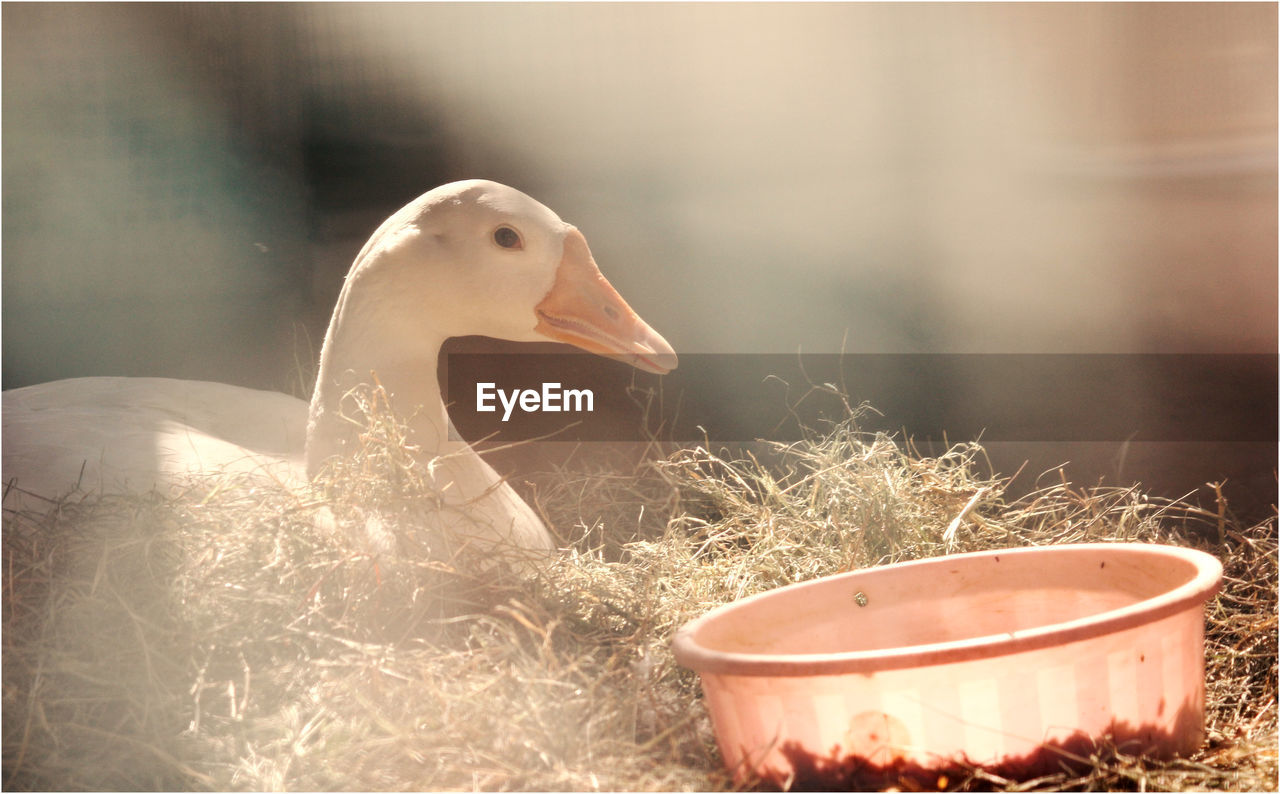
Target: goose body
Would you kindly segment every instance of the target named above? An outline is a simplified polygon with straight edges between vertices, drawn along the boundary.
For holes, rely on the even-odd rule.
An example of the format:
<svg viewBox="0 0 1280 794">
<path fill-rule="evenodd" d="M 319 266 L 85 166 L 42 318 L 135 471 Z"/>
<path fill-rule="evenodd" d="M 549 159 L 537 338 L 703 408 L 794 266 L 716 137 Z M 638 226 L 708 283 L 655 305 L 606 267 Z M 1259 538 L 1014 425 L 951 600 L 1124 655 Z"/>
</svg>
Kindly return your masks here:
<svg viewBox="0 0 1280 794">
<path fill-rule="evenodd" d="M 451 336 L 477 334 L 518 341 L 562 341 L 660 374 L 676 366 L 676 356 L 666 341 L 635 314 L 599 271 L 582 234 L 535 200 L 509 187 L 482 179 L 436 187 L 385 220 L 356 257 L 338 300 L 324 341 L 316 384 L 310 403 L 281 394 L 216 383 L 158 378 L 76 378 L 9 390 L 3 394 L 3 472 L 5 509 L 41 509 L 69 493 L 138 492 L 181 486 L 188 479 L 225 471 L 254 473 L 292 484 L 306 484 L 334 457 L 350 453 L 356 430 L 343 416 L 343 395 L 376 375 L 398 416 L 409 417 L 409 440 L 446 501 L 432 520 L 489 542 L 543 552 L 554 547 L 550 534 L 530 507 L 466 443 L 449 439 L 449 422 L 437 383 L 437 360 L 442 343 Z"/>
<path fill-rule="evenodd" d="M 295 483 L 306 473 L 302 453 L 305 442 L 307 403 L 287 395 L 219 383 L 161 378 L 92 377 L 61 380 L 3 392 L 3 468 L 8 490 L 4 506 L 36 508 L 75 490 L 87 493 L 143 492 L 169 485 L 181 485 L 184 478 L 220 471 L 257 472 Z"/>
</svg>

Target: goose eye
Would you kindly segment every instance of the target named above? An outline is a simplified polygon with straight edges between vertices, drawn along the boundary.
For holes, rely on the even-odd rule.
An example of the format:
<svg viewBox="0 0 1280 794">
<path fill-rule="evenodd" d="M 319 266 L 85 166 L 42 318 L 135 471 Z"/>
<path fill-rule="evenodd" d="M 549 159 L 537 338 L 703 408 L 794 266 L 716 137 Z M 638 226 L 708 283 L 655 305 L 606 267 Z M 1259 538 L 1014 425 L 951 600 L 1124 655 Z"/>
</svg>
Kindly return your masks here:
<svg viewBox="0 0 1280 794">
<path fill-rule="evenodd" d="M 493 233 L 493 241 L 500 247 L 506 249 L 517 250 L 523 248 L 523 243 L 519 234 L 516 230 L 509 226 L 499 226 Z"/>
</svg>

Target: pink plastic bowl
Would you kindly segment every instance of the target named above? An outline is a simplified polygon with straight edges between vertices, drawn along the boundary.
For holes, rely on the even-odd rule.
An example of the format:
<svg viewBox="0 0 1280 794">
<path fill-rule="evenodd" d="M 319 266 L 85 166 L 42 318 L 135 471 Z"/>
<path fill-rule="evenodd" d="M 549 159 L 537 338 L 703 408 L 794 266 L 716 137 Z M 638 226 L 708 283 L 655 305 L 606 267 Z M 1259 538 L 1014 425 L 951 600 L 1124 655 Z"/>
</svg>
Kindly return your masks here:
<svg viewBox="0 0 1280 794">
<path fill-rule="evenodd" d="M 1107 735 L 1128 751 L 1165 756 L 1192 751 L 1202 742 L 1204 701 L 1203 607 L 1221 585 L 1222 565 L 1209 554 L 1176 547 L 1139 544 L 1082 544 L 971 553 L 878 567 L 788 586 L 723 606 L 684 626 L 673 639 L 677 661 L 699 673 L 724 763 L 741 780 L 757 774 L 785 788 L 794 785 L 858 786 L 910 776 L 929 776 L 957 766 L 980 766 L 1002 774 L 1023 775 L 1054 769 Z"/>
</svg>

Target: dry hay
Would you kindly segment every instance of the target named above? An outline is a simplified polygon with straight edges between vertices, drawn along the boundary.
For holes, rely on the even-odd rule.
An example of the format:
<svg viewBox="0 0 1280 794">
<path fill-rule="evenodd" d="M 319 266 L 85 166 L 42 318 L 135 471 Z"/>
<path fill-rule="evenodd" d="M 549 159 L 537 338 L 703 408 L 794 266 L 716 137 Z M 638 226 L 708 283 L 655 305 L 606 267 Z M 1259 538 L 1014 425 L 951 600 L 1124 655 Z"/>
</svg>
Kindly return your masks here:
<svg viewBox="0 0 1280 794">
<path fill-rule="evenodd" d="M 859 433 L 855 416 L 801 443 L 730 454 L 701 447 L 680 449 L 627 473 L 550 473 L 538 482 L 538 500 L 572 548 L 532 579 L 487 569 L 472 554 L 414 529 L 412 504 L 432 497 L 415 478 L 399 424 L 379 414 L 366 435 L 366 453 L 315 493 L 298 493 L 269 482 L 213 477 L 174 497 L 114 497 L 61 504 L 44 516 L 4 514 L 3 783 L 8 789 L 457 789 L 682 790 L 732 787 L 721 768 L 694 674 L 675 665 L 668 644 L 677 627 L 712 606 L 793 581 L 898 560 L 995 547 L 1105 540 L 1166 541 L 1209 550 L 1226 563 L 1225 591 L 1209 608 L 1207 744 L 1192 758 L 1164 762 L 1135 758 L 1105 745 L 1076 769 L 1033 781 L 1008 781 L 980 771 L 938 783 L 960 789 L 1276 789 L 1276 519 L 1246 528 L 1220 503 L 1217 511 L 1145 496 L 1137 489 L 1078 489 L 1061 478 L 1013 504 L 1003 501 L 1004 479 L 981 475 L 982 447 L 963 443 L 932 459 L 889 437 Z"/>
</svg>

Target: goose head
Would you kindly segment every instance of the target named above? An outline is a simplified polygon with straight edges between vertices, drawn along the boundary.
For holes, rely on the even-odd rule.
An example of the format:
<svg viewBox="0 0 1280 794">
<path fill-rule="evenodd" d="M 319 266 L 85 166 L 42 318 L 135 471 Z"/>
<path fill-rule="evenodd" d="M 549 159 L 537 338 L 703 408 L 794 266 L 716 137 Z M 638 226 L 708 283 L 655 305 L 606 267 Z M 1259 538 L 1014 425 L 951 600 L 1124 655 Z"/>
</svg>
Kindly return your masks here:
<svg viewBox="0 0 1280 794">
<path fill-rule="evenodd" d="M 637 315 L 599 270 L 583 234 L 536 200 L 510 187 L 486 180 L 470 180 L 441 186 L 414 201 L 384 223 L 359 256 L 349 279 L 351 286 L 371 287 L 378 281 L 382 321 L 406 325 L 397 337 L 410 345 L 417 338 L 481 335 L 515 341 L 557 341 L 628 362 L 640 369 L 663 374 L 677 366 L 677 356 L 666 340 Z"/>
<path fill-rule="evenodd" d="M 325 340 L 308 433 L 308 469 L 312 471 L 318 458 L 338 450 L 324 437 L 341 393 L 373 370 L 406 410 L 439 403 L 435 366 L 441 343 L 451 336 L 480 335 L 515 341 L 556 341 L 626 362 L 640 369 L 661 374 L 675 368 L 678 356 L 662 336 L 641 319 L 600 272 L 583 234 L 536 200 L 510 187 L 483 179 L 447 184 L 426 193 L 387 219 L 364 246 L 348 275 Z"/>
</svg>

